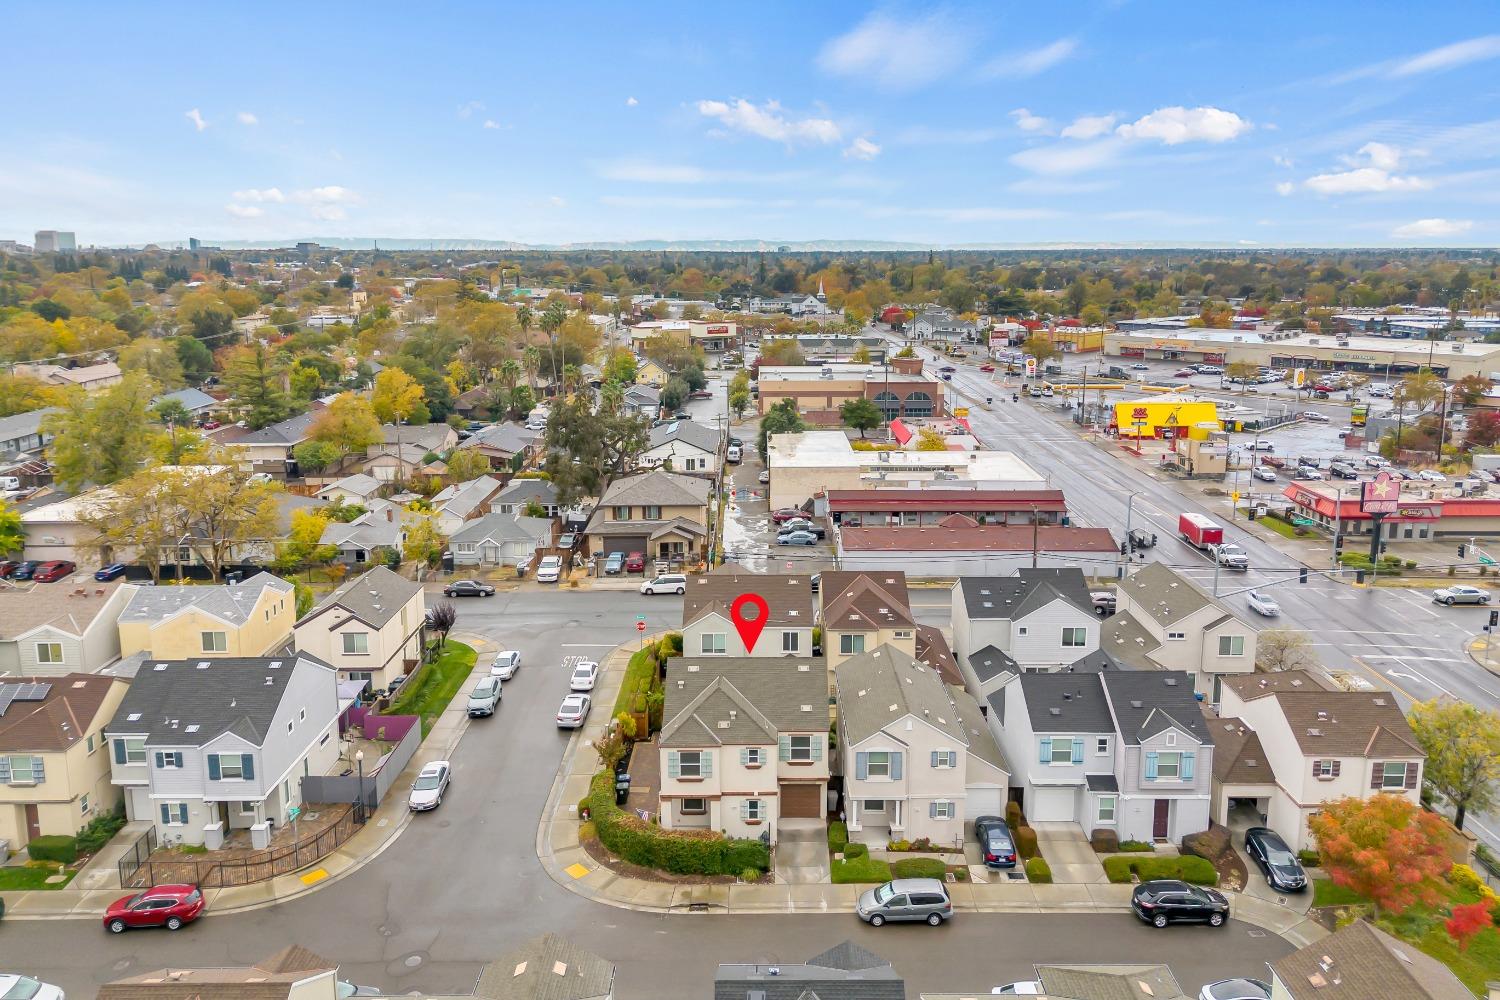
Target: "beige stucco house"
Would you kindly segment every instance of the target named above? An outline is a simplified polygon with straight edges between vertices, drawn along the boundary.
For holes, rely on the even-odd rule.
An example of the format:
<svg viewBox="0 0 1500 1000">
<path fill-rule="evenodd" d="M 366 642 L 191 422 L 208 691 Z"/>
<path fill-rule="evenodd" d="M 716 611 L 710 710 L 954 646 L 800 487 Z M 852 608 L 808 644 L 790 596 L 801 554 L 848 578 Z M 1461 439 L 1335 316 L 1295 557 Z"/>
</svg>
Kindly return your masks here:
<svg viewBox="0 0 1500 1000">
<path fill-rule="evenodd" d="M 270 573 L 260 573 L 238 584 L 220 585 L 138 587 L 119 617 L 120 656 L 127 657 L 140 652 L 164 659 L 184 659 L 194 657 L 242 657 L 267 655 L 289 643 L 295 621 L 295 596 L 293 584 Z"/>
<path fill-rule="evenodd" d="M 811 657 L 814 616 L 810 574 L 748 574 L 720 572 L 689 576 L 683 602 L 683 651 L 687 656 L 772 657 Z M 747 649 L 732 619 L 732 606 L 739 596 L 753 593 L 766 601 L 768 613 L 766 623 L 751 648 Z"/>
<path fill-rule="evenodd" d="M 890 646 L 910 656 L 916 657 L 916 624 L 910 608 L 905 572 L 897 570 L 864 572 L 828 571 L 821 574 L 820 589 L 824 652 L 832 671 L 847 658 L 884 646 Z"/>
<path fill-rule="evenodd" d="M 340 680 L 367 680 L 375 689 L 389 688 L 392 681 L 414 668 L 420 661 L 426 614 L 425 594 L 421 585 L 380 566 L 342 584 L 294 626 L 296 652 L 309 654 L 336 668 Z"/>
</svg>

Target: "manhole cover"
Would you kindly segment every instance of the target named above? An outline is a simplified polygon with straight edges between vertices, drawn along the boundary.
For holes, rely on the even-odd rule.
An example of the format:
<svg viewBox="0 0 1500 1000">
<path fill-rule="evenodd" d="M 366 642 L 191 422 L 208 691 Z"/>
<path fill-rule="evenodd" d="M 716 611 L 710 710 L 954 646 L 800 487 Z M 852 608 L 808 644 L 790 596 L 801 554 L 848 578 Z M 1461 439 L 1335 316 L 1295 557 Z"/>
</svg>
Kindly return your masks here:
<svg viewBox="0 0 1500 1000">
<path fill-rule="evenodd" d="M 403 960 L 403 964 L 409 968 L 415 968 L 421 965 L 423 960 L 419 955 L 410 955 Z"/>
<path fill-rule="evenodd" d="M 407 975 L 419 969 L 430 956 L 424 951 L 415 951 L 399 957 L 386 964 L 386 971 L 388 975 L 396 977 Z"/>
</svg>

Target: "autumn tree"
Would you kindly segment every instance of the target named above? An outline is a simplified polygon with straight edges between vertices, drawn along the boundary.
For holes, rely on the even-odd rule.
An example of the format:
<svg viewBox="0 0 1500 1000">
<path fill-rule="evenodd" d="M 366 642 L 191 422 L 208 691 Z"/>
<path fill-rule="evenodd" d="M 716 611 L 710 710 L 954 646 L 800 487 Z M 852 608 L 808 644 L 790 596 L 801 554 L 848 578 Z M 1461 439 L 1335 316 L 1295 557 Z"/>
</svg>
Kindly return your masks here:
<svg viewBox="0 0 1500 1000">
<path fill-rule="evenodd" d="M 1500 414 L 1493 410 L 1486 409 L 1475 411 L 1469 414 L 1464 443 L 1465 449 L 1472 450 L 1476 448 L 1492 448 L 1500 443 Z"/>
<path fill-rule="evenodd" d="M 21 551 L 24 545 L 25 537 L 20 512 L 4 501 L 0 499 L 0 556 Z"/>
<path fill-rule="evenodd" d="M 1059 350 L 1051 340 L 1043 335 L 1033 333 L 1026 339 L 1021 348 L 1022 353 L 1035 359 L 1039 366 L 1060 354 Z"/>
<path fill-rule="evenodd" d="M 317 509 L 293 509 L 287 534 L 278 544 L 274 564 L 278 572 L 291 573 L 331 562 L 338 554 L 338 546 L 322 544 L 321 539 L 330 520 L 325 510 Z"/>
<path fill-rule="evenodd" d="M 758 363 L 759 367 L 772 366 L 805 366 L 807 362 L 798 342 L 792 338 L 771 339 L 762 344 Z"/>
<path fill-rule="evenodd" d="M 758 438 L 758 451 L 763 458 L 769 459 L 767 448 L 769 439 L 774 434 L 801 433 L 806 430 L 806 425 L 797 408 L 795 401 L 791 399 L 783 399 L 769 408 L 760 423 Z"/>
<path fill-rule="evenodd" d="M 235 312 L 213 292 L 206 289 L 197 289 L 184 295 L 178 304 L 176 316 L 184 331 L 200 341 L 211 342 L 225 338 L 231 332 Z"/>
<path fill-rule="evenodd" d="M 107 485 L 133 473 L 148 462 L 162 430 L 150 416 L 149 410 L 158 389 L 153 381 L 139 371 L 127 374 L 120 382 L 94 394 L 76 390 L 69 392 L 60 410 L 43 418 L 42 431 L 54 437 L 46 449 L 57 482 L 74 491 L 86 484 Z"/>
<path fill-rule="evenodd" d="M 446 460 L 448 479 L 454 483 L 465 483 L 490 473 L 492 469 L 490 459 L 476 448 L 458 448 L 453 451 Z"/>
<path fill-rule="evenodd" d="M 383 431 L 370 401 L 351 392 L 344 392 L 335 397 L 325 409 L 319 411 L 308 430 L 309 439 L 333 445 L 344 454 L 363 451 L 383 441 Z"/>
<path fill-rule="evenodd" d="M 1267 629 L 1258 633 L 1256 645 L 1256 666 L 1260 669 L 1272 672 L 1291 670 L 1307 670 L 1315 668 L 1318 663 L 1310 637 L 1305 632 L 1289 629 Z"/>
<path fill-rule="evenodd" d="M 1444 388 L 1442 381 L 1426 368 L 1402 378 L 1395 391 L 1400 395 L 1392 398 L 1399 403 L 1412 405 L 1420 412 L 1437 402 L 1443 396 Z"/>
<path fill-rule="evenodd" d="M 440 560 L 444 549 L 444 540 L 437 528 L 434 519 L 429 516 L 418 519 L 407 528 L 402 554 L 404 559 L 422 566 L 436 566 Z"/>
<path fill-rule="evenodd" d="M 1471 406 L 1477 403 L 1488 392 L 1493 388 L 1493 384 L 1489 378 L 1476 374 L 1470 374 L 1456 381 L 1453 386 L 1455 401 L 1467 406 Z"/>
<path fill-rule="evenodd" d="M 926 452 L 947 451 L 947 444 L 942 434 L 930 427 L 924 427 L 919 430 L 917 438 L 916 450 Z"/>
<path fill-rule="evenodd" d="M 375 415 L 381 423 L 395 424 L 409 419 L 424 399 L 424 389 L 412 376 L 400 368 L 388 367 L 381 371 L 376 377 L 370 403 Z"/>
<path fill-rule="evenodd" d="M 1458 946 L 1460 951 L 1466 951 L 1473 937 L 1482 930 L 1494 926 L 1494 920 L 1491 911 L 1491 903 L 1485 900 L 1454 906 L 1450 916 L 1444 923 L 1446 931 Z"/>
<path fill-rule="evenodd" d="M 883 421 L 883 412 L 870 400 L 862 397 L 848 400 L 840 405 L 840 414 L 843 425 L 857 429 L 863 439 L 867 430 L 879 427 Z"/>
<path fill-rule="evenodd" d="M 1447 847 L 1443 820 L 1401 795 L 1379 794 L 1364 799 L 1349 797 L 1325 804 L 1308 822 L 1317 843 L 1321 865 L 1334 882 L 1371 901 L 1376 909 L 1396 916 L 1415 903 L 1434 904 L 1439 900 L 1442 881 L 1452 864 Z"/>
<path fill-rule="evenodd" d="M 174 341 L 143 337 L 127 345 L 119 351 L 117 361 L 123 371 L 141 371 L 153 378 L 159 385 L 168 390 L 180 388 L 186 384 L 184 369 Z"/>
<path fill-rule="evenodd" d="M 33 376 L 0 371 L 0 417 L 4 417 L 54 406 L 60 405 L 65 401 L 66 391 L 60 387 L 51 385 Z"/>
<path fill-rule="evenodd" d="M 601 375 L 604 381 L 613 381 L 623 385 L 629 385 L 634 382 L 637 365 L 634 355 L 627 348 L 615 348 L 609 355 L 602 369 Z"/>
<path fill-rule="evenodd" d="M 304 474 L 318 472 L 338 462 L 347 453 L 335 444 L 314 439 L 310 439 L 297 444 L 292 451 L 292 456 Z"/>
<path fill-rule="evenodd" d="M 1462 830 L 1468 811 L 1485 811 L 1494 804 L 1500 781 L 1500 713 L 1457 700 L 1438 698 L 1414 704 L 1408 714 L 1408 720 L 1420 746 L 1427 756 L 1424 768 L 1425 780 L 1455 807 L 1454 826 Z"/>
<path fill-rule="evenodd" d="M 176 476 L 183 482 L 183 537 L 216 582 L 221 578 L 224 567 L 237 557 L 249 557 L 248 547 L 278 536 L 279 507 L 276 496 L 283 491 L 279 483 L 250 480 L 233 464 L 177 470 Z"/>
<path fill-rule="evenodd" d="M 622 473 L 647 446 L 650 427 L 643 418 L 620 409 L 604 407 L 594 412 L 585 398 L 562 400 L 554 406 L 546 431 L 547 458 L 545 468 L 558 492 L 558 505 L 565 507 L 584 497 L 599 495 L 607 478 Z"/>
<path fill-rule="evenodd" d="M 870 364 L 872 361 L 872 355 L 868 347 L 861 343 L 853 353 L 850 359 L 851 363 L 858 364 Z"/>
</svg>

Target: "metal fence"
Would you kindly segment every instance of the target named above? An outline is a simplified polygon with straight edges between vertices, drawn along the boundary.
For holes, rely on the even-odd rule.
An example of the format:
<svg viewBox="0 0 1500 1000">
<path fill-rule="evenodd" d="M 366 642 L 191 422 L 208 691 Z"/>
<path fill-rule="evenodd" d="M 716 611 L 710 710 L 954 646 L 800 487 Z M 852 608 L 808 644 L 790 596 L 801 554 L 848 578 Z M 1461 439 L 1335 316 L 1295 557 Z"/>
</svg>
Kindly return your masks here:
<svg viewBox="0 0 1500 1000">
<path fill-rule="evenodd" d="M 147 860 L 158 844 L 157 832 L 154 823 L 142 836 L 138 838 L 118 864 L 121 886 L 131 886 L 137 871 Z"/>
<path fill-rule="evenodd" d="M 123 861 L 121 867 L 122 887 L 141 888 L 162 884 L 194 883 L 204 888 L 219 888 L 250 884 L 297 871 L 314 863 L 332 852 L 359 828 L 353 810 L 343 806 L 333 806 L 345 810 L 337 822 L 312 837 L 299 840 L 295 843 L 254 852 L 238 858 L 198 859 L 189 856 L 167 859 L 140 859 L 127 879 Z"/>
</svg>

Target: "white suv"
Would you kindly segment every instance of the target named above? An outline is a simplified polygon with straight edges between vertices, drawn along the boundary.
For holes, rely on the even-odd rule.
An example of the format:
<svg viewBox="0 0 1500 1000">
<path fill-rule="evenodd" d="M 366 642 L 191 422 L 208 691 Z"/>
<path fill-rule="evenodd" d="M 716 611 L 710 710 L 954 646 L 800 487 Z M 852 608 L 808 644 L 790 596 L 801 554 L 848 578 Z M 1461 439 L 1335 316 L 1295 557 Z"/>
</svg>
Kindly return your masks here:
<svg viewBox="0 0 1500 1000">
<path fill-rule="evenodd" d="M 558 582 L 562 568 L 562 557 L 553 555 L 543 557 L 537 568 L 535 578 L 537 582 L 548 583 Z"/>
</svg>

